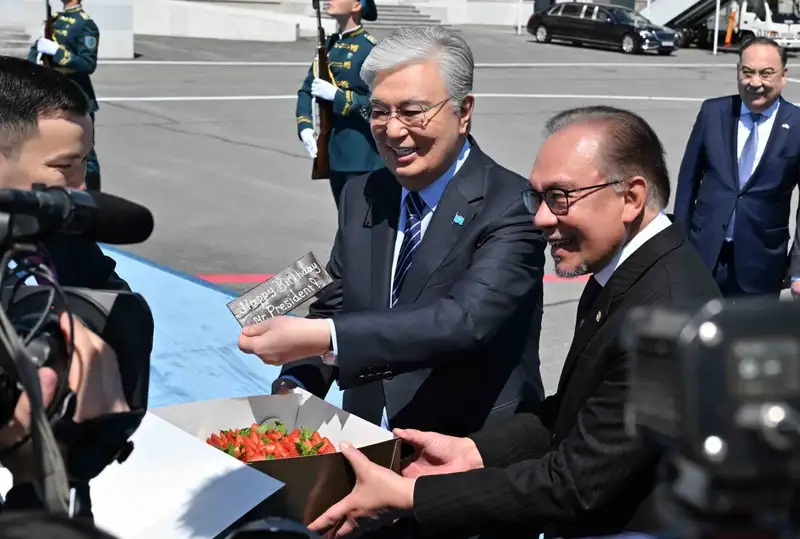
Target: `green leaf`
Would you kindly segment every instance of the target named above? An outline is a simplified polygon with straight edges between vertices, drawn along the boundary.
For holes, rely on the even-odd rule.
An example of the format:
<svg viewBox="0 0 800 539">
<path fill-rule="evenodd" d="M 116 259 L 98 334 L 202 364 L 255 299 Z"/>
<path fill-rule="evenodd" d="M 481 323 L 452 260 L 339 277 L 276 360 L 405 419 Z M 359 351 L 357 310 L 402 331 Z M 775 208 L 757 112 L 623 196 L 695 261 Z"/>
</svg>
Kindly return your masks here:
<svg viewBox="0 0 800 539">
<path fill-rule="evenodd" d="M 264 433 L 271 431 L 275 431 L 280 433 L 284 436 L 288 435 L 288 431 L 286 427 L 281 421 L 276 421 L 259 427 L 259 432 Z"/>
<path fill-rule="evenodd" d="M 301 440 L 310 440 L 313 434 L 313 431 L 303 426 L 302 428 L 301 426 Z"/>
<path fill-rule="evenodd" d="M 275 460 L 275 456 L 272 454 L 270 454 L 266 456 L 265 460 Z"/>
<path fill-rule="evenodd" d="M 312 448 L 307 444 L 301 440 L 294 442 L 300 456 L 307 456 L 312 455 L 311 450 Z"/>
<path fill-rule="evenodd" d="M 270 425 L 261 425 L 257 428 L 257 432 L 260 434 L 264 434 L 270 431 Z"/>
<path fill-rule="evenodd" d="M 321 441 L 315 445 L 310 448 L 310 454 L 315 455 L 317 455 L 320 448 L 324 445 L 325 441 Z"/>
</svg>

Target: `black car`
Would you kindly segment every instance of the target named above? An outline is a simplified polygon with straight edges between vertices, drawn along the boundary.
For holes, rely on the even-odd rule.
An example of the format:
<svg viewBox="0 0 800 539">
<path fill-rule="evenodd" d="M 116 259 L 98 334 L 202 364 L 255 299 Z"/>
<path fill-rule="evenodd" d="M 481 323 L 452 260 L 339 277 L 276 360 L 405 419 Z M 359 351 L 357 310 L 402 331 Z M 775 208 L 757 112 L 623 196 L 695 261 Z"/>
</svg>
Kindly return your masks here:
<svg viewBox="0 0 800 539">
<path fill-rule="evenodd" d="M 673 30 L 654 24 L 634 10 L 618 6 L 581 2 L 569 2 L 555 5 L 534 14 L 528 19 L 527 30 L 540 42 L 547 43 L 552 39 L 570 41 L 575 44 L 584 45 L 612 46 L 630 54 L 654 50 L 663 55 L 669 55 L 678 48 L 678 36 Z"/>
</svg>

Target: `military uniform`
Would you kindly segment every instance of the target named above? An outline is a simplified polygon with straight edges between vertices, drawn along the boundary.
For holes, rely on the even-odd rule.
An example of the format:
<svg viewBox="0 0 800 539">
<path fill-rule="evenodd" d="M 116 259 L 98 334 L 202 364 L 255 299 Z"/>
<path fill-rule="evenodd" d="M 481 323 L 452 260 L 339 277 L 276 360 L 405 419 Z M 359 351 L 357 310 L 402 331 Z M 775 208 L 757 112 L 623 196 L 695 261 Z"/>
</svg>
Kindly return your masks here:
<svg viewBox="0 0 800 539">
<path fill-rule="evenodd" d="M 339 90 L 333 101 L 334 114 L 329 142 L 329 159 L 331 171 L 331 187 L 337 204 L 342 187 L 348 178 L 378 169 L 384 166 L 375 144 L 368 121 L 362 116 L 362 109 L 369 104 L 370 90 L 360 77 L 360 67 L 378 41 L 360 26 L 341 34 L 331 34 L 327 40 L 327 46 L 330 70 L 333 82 Z M 296 111 L 298 135 L 305 129 L 313 129 L 311 85 L 316 77 L 316 61 L 310 69 L 298 94 Z"/>
<path fill-rule="evenodd" d="M 95 113 L 99 107 L 90 76 L 96 70 L 99 40 L 99 30 L 96 24 L 82 7 L 80 5 L 68 8 L 53 17 L 53 36 L 47 36 L 58 44 L 59 48 L 52 56 L 52 64 L 55 69 L 65 74 L 83 89 L 90 101 L 90 114 L 93 123 Z M 100 190 L 100 169 L 96 153 L 93 148 L 88 157 L 86 182 L 89 189 Z M 31 48 L 28 59 L 36 63 L 39 52 L 35 43 Z"/>
</svg>

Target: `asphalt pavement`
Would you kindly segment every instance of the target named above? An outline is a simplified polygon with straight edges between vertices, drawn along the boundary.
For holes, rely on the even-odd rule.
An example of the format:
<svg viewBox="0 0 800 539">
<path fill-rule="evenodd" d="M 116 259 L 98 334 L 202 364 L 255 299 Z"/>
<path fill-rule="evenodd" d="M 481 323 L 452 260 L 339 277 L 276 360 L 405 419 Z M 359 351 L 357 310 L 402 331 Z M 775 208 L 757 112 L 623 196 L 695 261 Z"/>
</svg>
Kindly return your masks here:
<svg viewBox="0 0 800 539">
<path fill-rule="evenodd" d="M 296 135 L 295 95 L 314 53 L 313 40 L 287 44 L 234 42 L 137 36 L 137 60 L 101 63 L 93 80 L 101 101 L 97 119 L 97 149 L 102 169 L 104 190 L 146 204 L 156 216 L 156 229 L 149 242 L 126 249 L 156 262 L 190 274 L 238 275 L 276 273 L 310 250 L 326 261 L 335 232 L 336 214 L 327 182 L 310 180 L 311 163 Z M 476 107 L 473 134 L 484 151 L 505 166 L 527 177 L 542 139 L 541 130 L 547 118 L 565 108 L 587 104 L 607 104 L 627 108 L 643 115 L 653 126 L 665 145 L 671 177 L 676 178 L 685 144 L 702 99 L 735 92 L 735 56 L 688 49 L 671 56 L 627 56 L 617 52 L 562 45 L 535 43 L 509 29 L 467 27 L 460 29 L 473 48 L 477 64 L 475 79 Z M 543 373 L 548 390 L 553 391 L 572 336 L 574 313 L 584 282 L 545 282 L 546 307 L 541 349 Z M 791 101 L 800 100 L 800 82 L 789 82 L 784 96 Z M 241 292 L 257 283 L 230 285 Z M 554 273 L 550 259 L 545 272 Z"/>
</svg>

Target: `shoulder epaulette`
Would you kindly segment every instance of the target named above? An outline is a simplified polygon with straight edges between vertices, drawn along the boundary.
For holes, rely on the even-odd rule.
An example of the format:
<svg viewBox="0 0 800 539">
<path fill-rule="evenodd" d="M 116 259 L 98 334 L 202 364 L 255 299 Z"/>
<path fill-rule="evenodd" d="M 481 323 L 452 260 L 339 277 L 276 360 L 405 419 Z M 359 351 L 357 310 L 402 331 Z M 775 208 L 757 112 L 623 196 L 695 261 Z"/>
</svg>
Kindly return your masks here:
<svg viewBox="0 0 800 539">
<path fill-rule="evenodd" d="M 377 44 L 377 40 L 375 37 L 368 33 L 364 33 L 364 37 L 368 40 L 373 44 Z"/>
<path fill-rule="evenodd" d="M 79 13 L 84 20 L 90 20 L 90 16 L 84 11 L 80 11 Z"/>
</svg>

